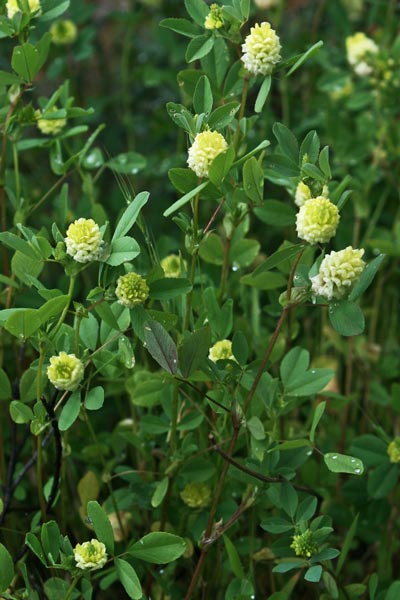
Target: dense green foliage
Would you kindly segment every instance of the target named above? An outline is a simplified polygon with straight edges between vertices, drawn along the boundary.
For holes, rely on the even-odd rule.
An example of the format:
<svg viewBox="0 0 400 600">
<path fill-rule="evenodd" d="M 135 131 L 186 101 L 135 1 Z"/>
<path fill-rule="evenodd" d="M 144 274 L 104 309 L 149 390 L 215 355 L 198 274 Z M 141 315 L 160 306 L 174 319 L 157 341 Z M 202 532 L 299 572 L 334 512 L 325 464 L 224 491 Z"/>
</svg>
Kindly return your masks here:
<svg viewBox="0 0 400 600">
<path fill-rule="evenodd" d="M 399 561 L 400 367 L 398 330 L 400 227 L 398 174 L 400 170 L 400 38 L 396 29 L 400 13 L 395 0 L 229 0 L 219 6 L 199 0 L 129 0 L 119 3 L 46 0 L 0 0 L 0 252 L 0 597 L 11 600 L 60 600 L 126 598 L 154 600 L 290 600 L 395 600 L 400 597 Z M 267 50 L 260 59 L 255 36 Z"/>
</svg>

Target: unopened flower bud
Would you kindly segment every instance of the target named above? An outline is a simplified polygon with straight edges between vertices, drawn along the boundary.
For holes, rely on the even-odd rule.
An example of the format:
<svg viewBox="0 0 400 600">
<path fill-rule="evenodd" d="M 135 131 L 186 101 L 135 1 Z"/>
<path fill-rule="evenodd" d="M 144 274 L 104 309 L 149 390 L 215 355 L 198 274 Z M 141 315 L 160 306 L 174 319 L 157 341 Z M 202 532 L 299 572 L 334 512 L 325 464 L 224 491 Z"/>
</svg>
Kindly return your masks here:
<svg viewBox="0 0 400 600">
<path fill-rule="evenodd" d="M 221 28 L 224 24 L 221 7 L 218 4 L 214 3 L 210 5 L 210 10 L 206 17 L 204 24 L 205 29 L 212 30 Z"/>
<path fill-rule="evenodd" d="M 293 536 L 293 540 L 290 547 L 294 549 L 296 555 L 301 556 L 305 558 L 310 558 L 314 554 L 318 552 L 318 545 L 314 539 L 313 532 L 309 529 L 300 534 Z"/>
<path fill-rule="evenodd" d="M 45 135 L 56 135 L 62 131 L 65 126 L 67 122 L 67 118 L 57 118 L 53 119 L 43 118 L 40 110 L 35 110 L 35 116 L 37 120 L 37 126 L 40 131 Z M 55 106 L 45 112 L 50 113 L 58 112 L 56 111 L 60 110 Z"/>
<path fill-rule="evenodd" d="M 52 42 L 56 45 L 62 46 L 63 45 L 70 45 L 76 40 L 77 36 L 77 28 L 75 24 L 72 20 L 67 19 L 65 20 L 56 21 L 50 28 L 50 32 L 52 36 Z"/>
<path fill-rule="evenodd" d="M 138 274 L 133 272 L 131 272 L 119 277 L 117 282 L 116 295 L 119 303 L 128 308 L 133 308 L 137 305 L 142 304 L 147 300 L 149 293 L 149 288 L 144 278 Z"/>
<path fill-rule="evenodd" d="M 181 275 L 181 260 L 179 256 L 175 254 L 171 254 L 162 259 L 160 263 L 161 267 L 164 271 L 165 277 L 170 278 L 179 278 Z M 182 260 L 184 269 L 186 266 L 186 262 Z"/>
<path fill-rule="evenodd" d="M 201 508 L 205 507 L 209 504 L 211 497 L 211 489 L 207 484 L 203 483 L 190 483 L 185 486 L 184 490 L 180 494 L 180 495 L 184 503 L 191 508 Z"/>
<path fill-rule="evenodd" d="M 300 207 L 308 200 L 312 198 L 310 187 L 302 181 L 300 181 L 297 186 L 296 188 L 295 195 L 295 204 L 299 207 Z"/>
<path fill-rule="evenodd" d="M 229 339 L 225 339 L 215 343 L 209 350 L 209 354 L 208 357 L 211 361 L 216 362 L 219 360 L 236 360 L 232 352 L 232 343 Z"/>
<path fill-rule="evenodd" d="M 400 436 L 398 436 L 388 445 L 387 450 L 387 451 L 391 463 L 400 463 Z"/>
</svg>

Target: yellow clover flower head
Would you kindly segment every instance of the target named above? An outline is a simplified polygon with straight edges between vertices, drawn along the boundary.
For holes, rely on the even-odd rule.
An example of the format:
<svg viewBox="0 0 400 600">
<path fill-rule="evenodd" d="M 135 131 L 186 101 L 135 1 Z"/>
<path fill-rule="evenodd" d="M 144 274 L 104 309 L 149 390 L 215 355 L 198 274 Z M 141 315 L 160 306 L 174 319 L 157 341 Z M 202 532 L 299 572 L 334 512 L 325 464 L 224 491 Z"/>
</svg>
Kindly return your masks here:
<svg viewBox="0 0 400 600">
<path fill-rule="evenodd" d="M 211 497 L 211 489 L 207 484 L 203 483 L 188 483 L 180 494 L 180 495 L 184 503 L 191 508 L 201 508 L 205 507 L 209 504 Z"/>
<path fill-rule="evenodd" d="M 309 529 L 308 529 L 302 533 L 293 536 L 293 540 L 290 546 L 295 552 L 296 556 L 301 556 L 305 558 L 310 558 L 314 554 L 318 552 L 318 545 L 314 539 L 313 532 Z"/>
<path fill-rule="evenodd" d="M 98 224 L 92 219 L 80 218 L 70 225 L 66 233 L 65 241 L 67 253 L 76 261 L 80 263 L 90 262 L 98 259 L 102 249 L 102 236 Z"/>
<path fill-rule="evenodd" d="M 358 279 L 365 267 L 365 262 L 361 259 L 364 253 L 364 249 L 353 249 L 350 245 L 348 247 L 338 252 L 334 251 L 324 257 L 317 275 L 311 278 L 312 286 L 312 291 L 317 295 L 324 297 L 329 300 L 342 298 L 348 294 L 354 284 Z"/>
<path fill-rule="evenodd" d="M 194 171 L 198 177 L 207 177 L 211 163 L 219 154 L 224 152 L 228 149 L 228 145 L 224 137 L 216 131 L 205 131 L 197 134 L 192 145 L 189 149 L 187 163 L 190 169 Z"/>
<path fill-rule="evenodd" d="M 268 22 L 263 22 L 260 24 L 256 23 L 250 30 L 250 34 L 246 37 L 245 41 L 242 45 L 243 54 L 241 58 L 247 71 L 255 75 L 270 75 L 274 67 L 281 59 L 280 53 L 281 47 L 279 38 Z"/>
<path fill-rule="evenodd" d="M 85 542 L 82 544 L 77 544 L 74 549 L 74 556 L 77 568 L 84 570 L 90 570 L 92 571 L 100 569 L 107 563 L 107 557 L 106 548 L 104 544 L 96 539 L 91 539 L 93 540 Z"/>
<path fill-rule="evenodd" d="M 131 272 L 119 277 L 117 281 L 116 295 L 119 303 L 128 308 L 133 308 L 137 305 L 142 304 L 147 300 L 149 293 L 149 288 L 145 279 L 137 273 Z"/>
<path fill-rule="evenodd" d="M 371 56 L 377 53 L 379 49 L 375 42 L 370 38 L 366 36 L 363 32 L 358 32 L 351 36 L 346 37 L 346 43 L 347 59 L 349 63 L 353 68 L 356 74 L 361 77 L 370 75 L 373 70 L 370 61 Z"/>
<path fill-rule="evenodd" d="M 9 19 L 12 19 L 17 12 L 23 12 L 21 8 L 18 5 L 17 0 L 8 0 L 6 4 L 7 15 Z M 28 0 L 29 10 L 31 14 L 38 13 L 40 12 L 41 8 L 39 0 Z"/>
<path fill-rule="evenodd" d="M 42 113 L 39 109 L 35 111 L 35 116 L 37 120 L 37 126 L 40 131 L 45 135 L 56 135 L 62 131 L 65 126 L 67 122 L 67 118 L 63 118 L 47 119 L 42 117 Z M 46 112 L 54 113 L 59 110 L 56 106 L 54 106 Z"/>
<path fill-rule="evenodd" d="M 278 5 L 280 0 L 254 0 L 255 5 L 259 8 L 262 9 L 267 9 Z"/>
<path fill-rule="evenodd" d="M 229 339 L 225 339 L 215 343 L 209 350 L 209 355 L 208 357 L 211 361 L 216 362 L 219 360 L 236 360 L 232 352 L 232 343 Z"/>
<path fill-rule="evenodd" d="M 52 36 L 52 41 L 55 45 L 59 45 L 59 46 L 72 44 L 76 40 L 78 32 L 77 27 L 73 21 L 69 19 L 54 22 L 50 28 L 50 32 Z"/>
<path fill-rule="evenodd" d="M 210 10 L 205 19 L 204 24 L 205 29 L 212 30 L 221 28 L 224 24 L 221 7 L 218 4 L 214 3 L 210 5 Z"/>
<path fill-rule="evenodd" d="M 311 199 L 311 191 L 308 185 L 307 185 L 302 181 L 300 181 L 297 186 L 295 193 L 295 204 L 299 207 L 301 207 L 307 200 Z"/>
<path fill-rule="evenodd" d="M 391 463 L 400 463 L 400 436 L 398 436 L 388 445 L 387 450 L 387 451 Z"/>
<path fill-rule="evenodd" d="M 74 391 L 78 388 L 84 374 L 84 366 L 81 360 L 74 354 L 68 354 L 62 350 L 57 356 L 52 356 L 50 359 L 50 364 L 47 369 L 47 376 L 51 383 L 59 390 Z"/>
<path fill-rule="evenodd" d="M 339 212 L 337 206 L 333 204 L 330 200 L 321 196 L 319 196 L 306 201 L 300 208 L 297 214 L 296 227 L 299 238 L 305 240 L 311 244 L 328 242 L 335 234 L 340 218 Z"/>
<path fill-rule="evenodd" d="M 179 278 L 181 275 L 181 261 L 179 256 L 175 254 L 171 254 L 162 259 L 160 263 L 161 267 L 164 271 L 165 277 L 170 278 Z M 186 263 L 187 262 L 183 261 L 183 266 L 186 267 Z"/>
</svg>

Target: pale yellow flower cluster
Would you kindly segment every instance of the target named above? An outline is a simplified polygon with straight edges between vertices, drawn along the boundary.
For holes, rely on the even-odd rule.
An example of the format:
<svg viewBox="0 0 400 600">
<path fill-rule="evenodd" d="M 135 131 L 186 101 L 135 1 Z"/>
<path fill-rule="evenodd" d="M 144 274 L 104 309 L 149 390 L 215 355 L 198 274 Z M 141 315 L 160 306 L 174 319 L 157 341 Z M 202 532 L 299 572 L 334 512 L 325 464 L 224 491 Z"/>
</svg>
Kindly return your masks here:
<svg viewBox="0 0 400 600">
<path fill-rule="evenodd" d="M 12 19 L 17 12 L 22 12 L 20 7 L 18 5 L 17 0 L 8 0 L 6 4 L 7 15 L 9 19 Z M 39 0 L 28 0 L 28 4 L 30 13 L 34 14 L 35 13 L 39 13 L 41 6 Z"/>
<path fill-rule="evenodd" d="M 40 131 L 45 135 L 56 135 L 62 131 L 65 126 L 67 122 L 67 118 L 62 118 L 48 119 L 42 117 L 42 113 L 39 109 L 35 111 L 35 117 L 37 120 L 37 126 Z M 47 112 L 50 113 L 54 113 L 59 110 L 55 105 Z"/>
<path fill-rule="evenodd" d="M 347 295 L 361 274 L 365 267 L 365 262 L 361 259 L 364 253 L 364 249 L 353 249 L 350 245 L 348 247 L 338 252 L 334 251 L 324 257 L 317 275 L 311 278 L 312 286 L 312 291 L 317 295 L 324 297 L 328 300 L 337 299 L 341 299 Z"/>
<path fill-rule="evenodd" d="M 300 208 L 297 214 L 296 227 L 299 238 L 303 239 L 311 244 L 322 243 L 328 242 L 335 234 L 340 218 L 339 212 L 336 206 L 328 199 L 322 196 L 307 200 Z"/>
<path fill-rule="evenodd" d="M 66 233 L 65 241 L 67 253 L 76 261 L 80 263 L 90 262 L 98 259 L 101 252 L 102 242 L 102 235 L 99 227 L 93 219 L 80 218 L 70 225 Z"/>
<path fill-rule="evenodd" d="M 56 389 L 68 391 L 75 391 L 79 386 L 84 374 L 84 366 L 81 360 L 74 354 L 68 354 L 62 350 L 57 356 L 52 356 L 50 359 L 50 364 L 47 369 L 47 377 Z"/>
<path fill-rule="evenodd" d="M 170 254 L 160 261 L 160 265 L 164 272 L 165 277 L 170 278 L 177 278 L 181 277 L 181 260 L 179 256 L 175 254 Z M 186 263 L 187 262 L 183 261 L 183 267 L 186 268 Z"/>
<path fill-rule="evenodd" d="M 393 441 L 389 443 L 387 450 L 389 457 L 391 463 L 400 463 L 400 436 L 397 436 Z"/>
<path fill-rule="evenodd" d="M 262 9 L 266 9 L 274 7 L 278 5 L 280 1 L 281 0 L 254 0 L 255 5 L 259 8 Z"/>
<path fill-rule="evenodd" d="M 78 32 L 77 27 L 73 21 L 67 19 L 58 21 L 57 21 L 51 25 L 50 30 L 52 37 L 52 42 L 56 45 L 62 46 L 72 44 L 76 40 Z"/>
<path fill-rule="evenodd" d="M 85 542 L 82 544 L 76 544 L 74 551 L 74 556 L 76 563 L 76 567 L 83 570 L 88 570 L 92 571 L 100 569 L 107 563 L 107 552 L 104 544 L 96 539 L 91 539 L 93 540 Z"/>
<path fill-rule="evenodd" d="M 211 497 L 211 489 L 207 484 L 203 483 L 190 483 L 185 486 L 184 490 L 180 494 L 180 495 L 184 503 L 191 508 L 201 508 L 205 507 L 209 504 Z"/>
<path fill-rule="evenodd" d="M 211 30 L 220 29 L 224 24 L 221 7 L 218 4 L 214 3 L 210 5 L 210 10 L 206 17 L 204 24 L 205 29 Z"/>
<path fill-rule="evenodd" d="M 241 58 L 247 71 L 254 75 L 270 75 L 274 67 L 281 59 L 280 53 L 281 47 L 279 38 L 268 22 L 263 22 L 260 24 L 256 23 L 255 26 L 250 29 L 250 33 L 246 38 L 242 48 L 243 54 Z"/>
<path fill-rule="evenodd" d="M 227 150 L 228 145 L 224 137 L 216 131 L 209 130 L 197 134 L 192 145 L 189 149 L 187 163 L 190 169 L 191 169 L 195 172 L 197 176 L 202 178 L 208 176 L 210 166 L 212 162 L 218 155 Z"/>
<path fill-rule="evenodd" d="M 236 360 L 232 352 L 232 343 L 229 339 L 225 339 L 217 342 L 209 349 L 209 355 L 208 357 L 211 361 L 216 362 L 219 360 Z"/>
<path fill-rule="evenodd" d="M 373 71 L 371 64 L 371 56 L 377 53 L 379 49 L 375 42 L 370 38 L 366 36 L 363 32 L 358 32 L 346 38 L 346 43 L 347 59 L 349 63 L 353 68 L 355 73 L 359 76 L 362 77 L 370 75 Z"/>
<path fill-rule="evenodd" d="M 299 207 L 300 207 L 308 200 L 312 198 L 310 187 L 302 181 L 300 181 L 297 186 L 296 188 L 295 195 L 295 204 Z"/>
</svg>

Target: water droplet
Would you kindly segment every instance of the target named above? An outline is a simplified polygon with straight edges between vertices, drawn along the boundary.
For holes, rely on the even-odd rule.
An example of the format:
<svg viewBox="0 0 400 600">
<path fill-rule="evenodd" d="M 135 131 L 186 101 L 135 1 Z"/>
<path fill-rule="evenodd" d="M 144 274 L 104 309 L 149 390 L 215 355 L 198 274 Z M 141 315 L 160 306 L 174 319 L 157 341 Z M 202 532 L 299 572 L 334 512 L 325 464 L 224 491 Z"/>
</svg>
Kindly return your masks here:
<svg viewBox="0 0 400 600">
<path fill-rule="evenodd" d="M 333 455 L 331 458 L 333 459 L 331 460 L 336 460 L 338 458 L 337 455 Z"/>
<path fill-rule="evenodd" d="M 239 265 L 236 263 L 235 262 L 232 266 L 232 271 L 236 272 L 237 271 L 239 270 Z"/>
<path fill-rule="evenodd" d="M 355 463 L 356 461 L 355 457 L 354 459 L 353 457 L 351 460 L 352 463 Z"/>
<path fill-rule="evenodd" d="M 361 469 L 357 468 L 356 470 L 355 468 L 355 473 L 360 474 L 361 473 Z"/>
<path fill-rule="evenodd" d="M 313 368 L 311 371 L 312 374 L 315 374 L 316 372 L 315 368 L 314 370 Z"/>
<path fill-rule="evenodd" d="M 312 450 L 309 450 L 307 453 L 308 456 L 312 455 Z"/>
</svg>

